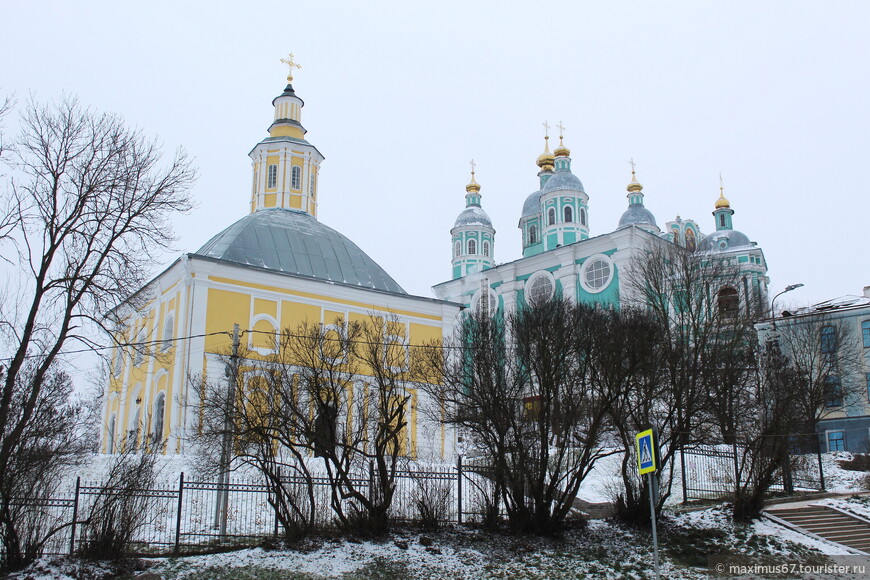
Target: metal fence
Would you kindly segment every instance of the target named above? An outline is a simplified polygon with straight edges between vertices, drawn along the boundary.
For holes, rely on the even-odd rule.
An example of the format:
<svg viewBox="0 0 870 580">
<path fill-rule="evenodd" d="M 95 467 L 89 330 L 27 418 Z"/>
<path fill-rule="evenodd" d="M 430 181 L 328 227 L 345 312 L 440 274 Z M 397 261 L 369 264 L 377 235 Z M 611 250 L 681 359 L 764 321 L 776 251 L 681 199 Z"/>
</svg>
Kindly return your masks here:
<svg viewBox="0 0 870 580">
<path fill-rule="evenodd" d="M 744 486 L 748 481 L 749 475 L 745 469 L 741 470 L 742 447 L 733 445 L 699 445 L 680 450 L 683 494 L 684 501 L 695 500 L 715 500 L 732 497 L 738 480 Z M 795 454 L 790 456 L 786 465 L 777 471 L 770 492 L 819 491 L 824 490 L 821 468 L 814 455 Z"/>
<path fill-rule="evenodd" d="M 42 553 L 46 555 L 63 555 L 77 552 L 92 536 L 87 518 L 101 497 L 124 494 L 143 499 L 147 509 L 132 538 L 132 551 L 145 554 L 174 554 L 198 552 L 233 545 L 249 545 L 277 534 L 279 526 L 269 487 L 260 481 L 232 480 L 226 483 L 186 480 L 183 472 L 175 482 L 165 482 L 147 489 L 113 490 L 98 482 L 78 480 L 67 496 L 36 501 L 30 500 L 13 504 L 22 516 L 18 519 L 33 537 L 42 537 L 52 529 L 60 529 L 45 543 Z M 493 485 L 484 467 L 473 463 L 466 467 L 460 457 L 455 465 L 411 465 L 396 472 L 394 495 L 389 514 L 394 521 L 411 522 L 429 518 L 440 523 L 459 523 L 478 520 L 484 516 L 481 505 L 492 501 Z M 324 526 L 334 523 L 334 514 L 331 509 L 332 483 L 329 477 L 310 477 L 315 505 L 315 525 Z M 309 482 L 304 478 L 296 476 L 281 478 L 285 493 L 295 494 L 307 507 Z M 369 473 L 356 475 L 352 482 L 356 489 L 368 495 L 375 493 L 373 474 L 370 467 Z M 355 500 L 344 499 L 346 509 Z"/>
</svg>

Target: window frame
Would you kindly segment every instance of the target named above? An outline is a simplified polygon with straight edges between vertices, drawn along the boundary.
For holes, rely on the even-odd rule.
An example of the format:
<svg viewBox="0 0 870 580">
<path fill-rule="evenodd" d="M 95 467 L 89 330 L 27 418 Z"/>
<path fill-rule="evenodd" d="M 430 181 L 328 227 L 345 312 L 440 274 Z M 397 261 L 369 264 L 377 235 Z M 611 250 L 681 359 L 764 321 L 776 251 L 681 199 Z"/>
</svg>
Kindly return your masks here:
<svg viewBox="0 0 870 580">
<path fill-rule="evenodd" d="M 533 300 L 537 303 L 538 301 L 545 302 L 551 299 L 555 295 L 556 287 L 556 282 L 555 278 L 551 272 L 544 270 L 540 270 L 531 275 L 527 280 L 524 288 L 525 300 L 528 305 L 533 305 Z M 541 280 L 547 280 L 551 286 L 547 296 L 540 296 L 534 297 L 532 296 L 535 285 Z"/>
<path fill-rule="evenodd" d="M 551 226 L 556 224 L 556 212 L 555 208 L 551 207 L 550 209 L 549 207 L 547 214 L 548 218 L 547 222 L 548 220 L 547 226 Z"/>
<path fill-rule="evenodd" d="M 275 189 L 277 186 L 277 164 L 269 164 L 267 167 L 267 182 L 266 189 Z"/>
<path fill-rule="evenodd" d="M 836 430 L 829 430 L 825 432 L 826 437 L 826 441 L 828 452 L 841 451 L 845 451 L 845 430 L 838 429 Z M 831 449 L 831 443 L 833 441 L 839 442 L 839 449 Z M 837 438 L 831 438 L 835 434 L 841 435 Z"/>
<path fill-rule="evenodd" d="M 529 245 L 534 245 L 539 243 L 537 229 L 536 224 L 532 224 L 529 226 L 528 235 Z"/>
<path fill-rule="evenodd" d="M 563 209 L 563 217 L 565 223 L 574 223 L 573 216 L 573 208 L 570 206 L 565 206 Z"/>
<path fill-rule="evenodd" d="M 477 239 L 471 238 L 466 241 L 466 247 L 468 255 L 477 255 Z"/>
<path fill-rule="evenodd" d="M 861 321 L 861 325 L 863 344 L 863 348 L 870 348 L 870 319 L 866 319 Z"/>
<path fill-rule="evenodd" d="M 301 190 L 301 176 L 302 170 L 301 166 L 297 165 L 292 165 L 291 172 L 291 189 L 298 191 Z"/>
<path fill-rule="evenodd" d="M 836 375 L 831 375 L 826 377 L 824 382 L 825 398 L 825 407 L 830 409 L 842 407 L 844 403 L 843 398 L 843 391 L 841 378 Z"/>
<path fill-rule="evenodd" d="M 604 254 L 594 254 L 585 260 L 579 272 L 579 281 L 583 289 L 590 294 L 597 294 L 602 292 L 610 286 L 615 276 L 615 267 L 611 258 Z M 599 261 L 603 262 L 608 266 L 609 270 L 607 277 L 600 287 L 595 287 L 590 285 L 587 280 L 587 274 L 594 264 Z"/>
<path fill-rule="evenodd" d="M 833 325 L 824 325 L 819 330 L 820 352 L 828 355 L 836 353 L 837 349 L 836 331 Z"/>
<path fill-rule="evenodd" d="M 481 243 L 482 255 L 485 257 L 490 257 L 490 245 L 489 241 L 485 240 Z"/>
</svg>

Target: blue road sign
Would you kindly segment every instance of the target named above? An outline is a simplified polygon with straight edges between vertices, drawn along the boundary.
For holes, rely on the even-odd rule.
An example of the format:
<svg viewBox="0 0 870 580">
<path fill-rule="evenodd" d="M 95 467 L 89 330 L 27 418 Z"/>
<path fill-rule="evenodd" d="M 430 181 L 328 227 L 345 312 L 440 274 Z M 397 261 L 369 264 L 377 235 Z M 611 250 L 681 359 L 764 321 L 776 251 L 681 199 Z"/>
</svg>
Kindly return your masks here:
<svg viewBox="0 0 870 580">
<path fill-rule="evenodd" d="M 656 471 L 657 468 L 655 460 L 653 434 L 653 430 L 649 429 L 636 435 L 636 448 L 638 460 L 638 466 L 640 475 Z"/>
</svg>

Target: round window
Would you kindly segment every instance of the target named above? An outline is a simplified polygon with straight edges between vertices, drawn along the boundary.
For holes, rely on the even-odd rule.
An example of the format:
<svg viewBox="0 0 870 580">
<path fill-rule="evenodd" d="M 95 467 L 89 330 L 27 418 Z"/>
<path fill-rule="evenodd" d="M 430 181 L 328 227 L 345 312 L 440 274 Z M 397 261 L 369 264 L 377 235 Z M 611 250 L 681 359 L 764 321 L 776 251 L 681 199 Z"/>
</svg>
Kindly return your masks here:
<svg viewBox="0 0 870 580">
<path fill-rule="evenodd" d="M 611 261 L 607 256 L 601 255 L 591 257 L 585 262 L 580 274 L 580 279 L 581 285 L 587 292 L 594 293 L 600 292 L 607 288 L 611 281 L 613 276 L 613 266 Z"/>
<path fill-rule="evenodd" d="M 534 304 L 547 301 L 553 296 L 555 289 L 555 285 L 552 276 L 546 272 L 541 272 L 536 274 L 528 281 L 526 289 L 526 299 L 529 304 Z"/>
</svg>

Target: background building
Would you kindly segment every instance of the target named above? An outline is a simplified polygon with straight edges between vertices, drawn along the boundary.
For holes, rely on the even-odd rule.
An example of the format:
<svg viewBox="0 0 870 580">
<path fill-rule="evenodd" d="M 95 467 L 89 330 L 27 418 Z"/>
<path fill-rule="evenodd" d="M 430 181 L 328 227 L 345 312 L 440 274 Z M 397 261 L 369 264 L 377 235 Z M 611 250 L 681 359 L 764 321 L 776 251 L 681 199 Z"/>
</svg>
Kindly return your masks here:
<svg viewBox="0 0 870 580">
<path fill-rule="evenodd" d="M 694 220 L 677 217 L 660 229 L 653 214 L 644 205 L 643 186 L 637 180 L 633 162 L 630 182 L 627 186 L 628 206 L 613 229 L 597 235 L 591 235 L 590 197 L 573 169 L 569 150 L 561 134 L 558 147 L 549 152 L 549 136 L 545 136 L 544 152 L 536 159 L 538 188 L 524 199 L 518 225 L 522 241 L 522 258 L 499 264 L 494 261 L 496 243 L 494 226 L 482 206 L 481 185 L 477 182 L 473 170 L 471 182 L 466 186 L 466 208 L 459 216 L 451 232 L 453 279 L 434 286 L 433 290 L 439 298 L 459 303 L 467 307 L 481 305 L 486 298 L 491 309 L 511 310 L 534 299 L 551 297 L 557 292 L 574 301 L 618 308 L 628 297 L 626 274 L 634 257 L 651 243 L 666 241 L 677 244 L 691 251 L 714 255 L 739 269 L 739 288 L 720 288 L 734 304 L 750 312 L 766 311 L 768 276 L 763 251 L 743 233 L 733 228 L 733 211 L 722 186 L 714 207 L 715 230 L 705 237 Z"/>
<path fill-rule="evenodd" d="M 786 355 L 797 359 L 796 363 L 805 369 L 810 376 L 824 382 L 827 388 L 820 412 L 822 418 L 817 425 L 819 444 L 823 451 L 849 451 L 859 453 L 870 453 L 870 286 L 865 286 L 861 296 L 847 295 L 795 310 L 772 314 L 776 317 L 757 324 L 760 336 L 764 340 L 776 339 Z"/>
</svg>

